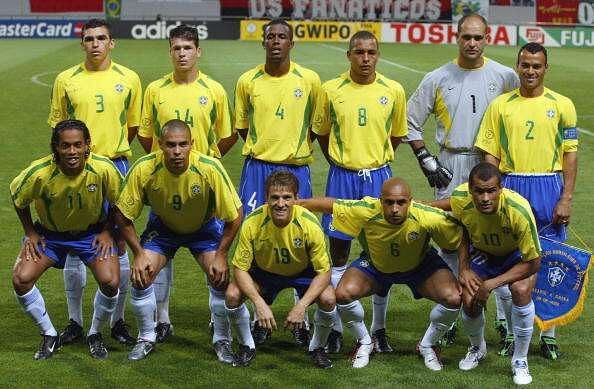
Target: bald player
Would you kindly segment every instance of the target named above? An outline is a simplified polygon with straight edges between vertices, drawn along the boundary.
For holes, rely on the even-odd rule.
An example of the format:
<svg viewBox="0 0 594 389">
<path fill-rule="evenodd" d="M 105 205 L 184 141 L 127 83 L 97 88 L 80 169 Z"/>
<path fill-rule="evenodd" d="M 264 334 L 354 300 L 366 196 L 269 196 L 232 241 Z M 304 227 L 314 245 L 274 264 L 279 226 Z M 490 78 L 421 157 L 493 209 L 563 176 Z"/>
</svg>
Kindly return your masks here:
<svg viewBox="0 0 594 389">
<path fill-rule="evenodd" d="M 438 356 L 437 343 L 458 315 L 461 302 L 459 285 L 448 266 L 439 256 L 436 249 L 429 244 L 432 239 L 439 247 L 456 250 L 462 238 L 462 229 L 456 220 L 443 211 L 414 201 L 408 184 L 400 178 L 390 178 L 382 185 L 380 198 L 365 197 L 361 200 L 345 200 L 326 197 L 300 200 L 300 204 L 313 211 L 332 213 L 335 229 L 358 239 L 364 250 L 360 258 L 351 263 L 336 289 L 337 304 L 342 321 L 353 334 L 357 342 L 353 357 L 353 368 L 361 368 L 367 366 L 372 348 L 372 341 L 364 322 L 364 311 L 359 299 L 374 294 L 385 296 L 393 284 L 404 284 L 408 286 L 416 299 L 427 298 L 437 303 L 432 310 L 430 316 L 431 323 L 417 347 L 427 368 L 436 371 L 441 370 L 443 366 Z"/>
</svg>

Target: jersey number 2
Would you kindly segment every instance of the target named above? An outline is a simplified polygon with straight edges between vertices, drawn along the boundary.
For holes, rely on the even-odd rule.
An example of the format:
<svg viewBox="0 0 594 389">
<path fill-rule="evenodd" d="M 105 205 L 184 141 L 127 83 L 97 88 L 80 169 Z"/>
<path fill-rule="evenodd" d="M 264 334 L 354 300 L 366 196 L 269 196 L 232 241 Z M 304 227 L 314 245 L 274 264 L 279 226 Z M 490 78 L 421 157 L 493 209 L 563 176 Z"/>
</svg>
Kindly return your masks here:
<svg viewBox="0 0 594 389">
<path fill-rule="evenodd" d="M 534 121 L 530 120 L 527 120 L 525 124 L 528 130 L 527 131 L 525 137 L 526 140 L 532 140 L 534 139 L 534 135 L 532 133 L 533 130 L 535 125 Z"/>
</svg>

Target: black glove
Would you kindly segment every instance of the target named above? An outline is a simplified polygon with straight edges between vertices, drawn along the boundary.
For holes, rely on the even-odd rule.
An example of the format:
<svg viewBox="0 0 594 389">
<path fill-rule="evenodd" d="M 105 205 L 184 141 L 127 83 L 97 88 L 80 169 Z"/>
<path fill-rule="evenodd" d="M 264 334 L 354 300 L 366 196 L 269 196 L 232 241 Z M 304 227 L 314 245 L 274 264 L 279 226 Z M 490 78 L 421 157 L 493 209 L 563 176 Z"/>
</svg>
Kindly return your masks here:
<svg viewBox="0 0 594 389">
<path fill-rule="evenodd" d="M 431 187 L 444 188 L 450 183 L 453 177 L 452 173 L 440 163 L 436 156 L 431 155 L 425 147 L 423 147 L 414 151 L 415 156 L 418 160 L 419 164 Z"/>
</svg>

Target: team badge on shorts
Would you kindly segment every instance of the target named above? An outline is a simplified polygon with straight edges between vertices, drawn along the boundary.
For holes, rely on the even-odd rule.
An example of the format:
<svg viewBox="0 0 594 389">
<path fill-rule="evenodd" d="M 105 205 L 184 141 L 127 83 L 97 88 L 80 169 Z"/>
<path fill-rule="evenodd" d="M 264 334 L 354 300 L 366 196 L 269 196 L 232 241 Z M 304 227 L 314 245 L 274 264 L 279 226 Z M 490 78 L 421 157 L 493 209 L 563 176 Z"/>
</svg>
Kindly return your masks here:
<svg viewBox="0 0 594 389">
<path fill-rule="evenodd" d="M 563 269 L 557 266 L 549 268 L 548 275 L 547 279 L 551 287 L 556 287 L 560 285 L 565 277 L 566 273 Z"/>
<path fill-rule="evenodd" d="M 302 248 L 303 246 L 303 242 L 301 238 L 295 238 L 293 242 L 294 243 L 294 247 L 297 248 Z"/>
<path fill-rule="evenodd" d="M 361 260 L 359 263 L 361 267 L 366 268 L 369 266 L 369 262 L 366 260 Z"/>
<path fill-rule="evenodd" d="M 87 187 L 88 191 L 91 192 L 95 192 L 97 188 L 97 185 L 95 184 L 89 184 Z"/>
<path fill-rule="evenodd" d="M 118 83 L 118 84 L 115 85 L 115 88 L 116 92 L 121 93 L 124 91 L 124 87 L 123 85 Z"/>
<path fill-rule="evenodd" d="M 208 102 L 208 98 L 205 96 L 200 96 L 198 100 L 201 105 L 206 105 Z"/>
<path fill-rule="evenodd" d="M 389 100 L 388 99 L 386 96 L 381 96 L 379 100 L 379 103 L 382 105 L 387 105 Z"/>
<path fill-rule="evenodd" d="M 419 233 L 418 233 L 414 231 L 408 234 L 409 239 L 413 241 L 417 239 L 419 237 Z"/>
<path fill-rule="evenodd" d="M 191 187 L 191 191 L 192 195 L 197 195 L 201 193 L 201 189 L 199 185 L 196 184 Z"/>
<path fill-rule="evenodd" d="M 303 96 L 303 92 L 300 88 L 296 88 L 294 91 L 294 96 L 297 98 L 301 98 Z"/>
<path fill-rule="evenodd" d="M 553 109 L 548 109 L 546 112 L 547 117 L 550 118 L 554 118 L 555 116 L 555 110 Z"/>
</svg>

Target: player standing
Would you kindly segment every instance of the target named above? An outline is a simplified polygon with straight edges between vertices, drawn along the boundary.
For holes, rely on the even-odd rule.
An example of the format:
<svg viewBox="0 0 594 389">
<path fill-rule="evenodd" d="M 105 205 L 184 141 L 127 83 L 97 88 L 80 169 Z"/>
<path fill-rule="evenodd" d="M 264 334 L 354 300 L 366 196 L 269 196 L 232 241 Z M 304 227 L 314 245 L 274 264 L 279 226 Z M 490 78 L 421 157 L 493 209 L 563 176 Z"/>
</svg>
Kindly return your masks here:
<svg viewBox="0 0 594 389">
<path fill-rule="evenodd" d="M 95 295 L 93 318 L 87 337 L 90 354 L 96 359 L 105 359 L 108 355 L 100 330 L 114 311 L 118 298 L 119 268 L 113 240 L 106 224 L 106 216 L 103 211 L 103 203 L 107 198 L 111 202 L 115 201 L 119 193 L 122 180 L 120 173 L 110 160 L 90 152 L 91 142 L 89 130 L 83 122 L 76 120 L 66 120 L 56 124 L 53 130 L 51 144 L 52 154 L 35 161 L 12 181 L 10 188 L 13 204 L 25 232 L 22 248 L 13 270 L 13 285 L 17 299 L 25 311 L 37 325 L 42 335 L 42 341 L 34 358 L 40 360 L 50 358 L 61 346 L 60 339 L 48 315 L 43 297 L 35 283 L 49 267 L 63 268 L 68 252 L 76 254 L 85 265 L 89 266 L 99 286 Z M 34 203 L 40 221 L 33 223 L 30 209 L 30 203 Z"/>
<path fill-rule="evenodd" d="M 51 107 L 48 123 L 52 128 L 59 122 L 68 118 L 82 120 L 89 128 L 93 142 L 91 146 L 92 152 L 107 157 L 113 161 L 121 173 L 125 175 L 128 169 L 128 159 L 131 155 L 130 143 L 136 134 L 140 120 L 141 106 L 141 86 L 139 77 L 135 72 L 111 60 L 111 51 L 115 46 L 115 41 L 111 37 L 108 23 L 103 20 L 91 19 L 83 26 L 81 36 L 81 46 L 85 53 L 85 61 L 62 72 L 57 76 L 52 90 Z M 83 290 L 86 283 L 86 268 L 79 258 L 68 256 L 64 271 L 64 280 L 68 305 L 69 325 L 61 332 L 62 344 L 74 342 L 82 337 L 82 300 Z M 121 343 L 131 344 L 135 341 L 129 334 L 124 321 L 125 302 L 127 293 L 130 272 L 129 261 L 124 242 L 120 237 L 117 241 L 120 266 L 120 281 L 118 303 L 111 319 L 111 335 Z"/>
<path fill-rule="evenodd" d="M 320 91 L 320 78 L 316 73 L 297 64 L 290 60 L 290 52 L 294 45 L 292 28 L 285 20 L 275 19 L 264 26 L 262 44 L 266 52 L 266 62 L 242 74 L 238 80 L 235 91 L 235 127 L 245 142 L 241 153 L 246 156 L 240 181 L 239 194 L 244 206 L 244 214 L 247 215 L 265 202 L 265 180 L 273 171 L 281 169 L 289 171 L 299 179 L 299 198 L 310 198 L 312 194 L 309 163 L 313 160 L 311 142 L 312 134 L 310 128 L 313 118 L 317 97 Z M 295 333 L 296 340 L 299 344 L 307 345 L 308 335 L 305 327 L 299 327 Z M 267 331 L 261 329 L 256 323 L 254 328 L 256 343 L 261 343 L 267 338 Z"/>
<path fill-rule="evenodd" d="M 132 266 L 132 305 L 137 318 L 139 332 L 138 341 L 129 355 L 130 360 L 144 359 L 153 349 L 156 339 L 156 300 L 152 284 L 159 271 L 171 260 L 180 247 L 187 247 L 207 275 L 209 286 L 209 302 L 214 321 L 213 347 L 220 361 L 231 364 L 234 360 L 230 345 L 229 328 L 224 302 L 228 279 L 227 252 L 241 224 L 241 203 L 227 174 L 218 159 L 206 156 L 193 150 L 190 128 L 182 120 L 174 119 L 163 125 L 159 142 L 160 150 L 140 158 L 130 170 L 117 203 L 118 210 L 116 218 L 123 235 L 134 254 L 134 262 Z M 139 241 L 133 222 L 140 214 L 145 204 L 150 205 L 151 209 L 147 226 Z"/>
<path fill-rule="evenodd" d="M 323 84 L 316 108 L 313 130 L 316 134 L 322 150 L 330 166 L 327 179 L 326 196 L 345 199 L 360 199 L 366 196 L 379 197 L 382 183 L 392 176 L 390 165 L 394 158 L 394 151 L 407 132 L 406 123 L 406 102 L 404 88 L 397 82 L 389 79 L 375 71 L 380 52 L 377 39 L 370 31 L 359 31 L 350 38 L 347 54 L 351 70 Z M 352 237 L 333 228 L 331 214 L 324 214 L 322 223 L 329 238 L 330 252 L 332 260 L 332 285 L 336 288 L 347 267 Z M 385 328 L 386 313 L 389 294 L 383 296 L 373 295 L 373 320 L 371 328 L 375 352 L 391 352 Z M 342 338 L 342 327 L 340 318 L 336 316 L 334 328 L 329 338 L 328 352 L 339 352 Z"/>
<path fill-rule="evenodd" d="M 141 125 L 138 134 L 138 139 L 147 153 L 159 150 L 158 139 L 162 131 L 161 125 L 176 118 L 183 121 L 192 129 L 193 149 L 203 154 L 219 158 L 227 152 L 229 143 L 225 143 L 232 133 L 231 114 L 227 94 L 220 84 L 198 69 L 197 63 L 202 54 L 196 28 L 185 25 L 181 25 L 171 29 L 169 37 L 170 55 L 174 71 L 149 84 L 144 95 Z M 173 332 L 169 317 L 169 298 L 172 281 L 172 269 L 173 261 L 169 261 L 154 281 L 157 304 L 157 341 L 162 342 Z"/>
<path fill-rule="evenodd" d="M 538 43 L 528 43 L 519 50 L 517 61 L 517 70 L 521 84 L 519 88 L 505 94 L 493 101 L 487 110 L 475 146 L 484 151 L 486 161 L 498 166 L 503 176 L 503 186 L 519 193 L 529 201 L 535 216 L 539 234 L 562 243 L 567 239 L 566 228 L 571 216 L 571 206 L 577 172 L 577 154 L 578 142 L 577 119 L 574 105 L 570 99 L 545 87 L 544 80 L 547 68 L 547 50 Z M 559 357 L 554 328 L 541 332 L 541 351 L 546 358 L 555 360 Z"/>
<path fill-rule="evenodd" d="M 269 176 L 265 183 L 266 204 L 258 208 L 247 217 L 240 230 L 238 243 L 232 259 L 235 281 L 230 284 L 226 296 L 227 311 L 231 322 L 237 331 L 240 344 L 236 365 L 247 365 L 255 355 L 255 343 L 250 330 L 249 313 L 243 302 L 248 297 L 254 304 L 260 326 L 271 331 L 278 327 L 270 307 L 278 293 L 284 288 L 295 288 L 300 298 L 288 314 L 284 326 L 290 329 L 303 327 L 304 317 L 308 306 L 315 301 L 318 306 L 315 313 L 314 333 L 309 345 L 309 351 L 315 365 L 321 368 L 332 368 L 332 363 L 328 358 L 324 347 L 332 327 L 333 316 L 336 310 L 334 290 L 330 284 L 330 261 L 328 257 L 323 231 L 316 216 L 305 209 L 294 204 L 298 197 L 299 182 L 293 174 L 286 171 L 276 171 Z"/>
<path fill-rule="evenodd" d="M 408 102 L 408 141 L 431 187 L 436 187 L 436 199 L 442 199 L 450 196 L 454 188 L 465 182 L 471 169 L 480 161 L 480 154 L 473 146 L 484 112 L 491 101 L 501 94 L 517 87 L 519 82 L 514 70 L 484 56 L 484 49 L 489 38 L 487 21 L 479 14 L 469 14 L 458 20 L 457 33 L 458 54 L 457 58 L 427 74 L 411 97 Z M 436 140 L 440 149 L 438 158 L 430 154 L 423 139 L 423 127 L 429 115 L 434 115 L 436 122 Z M 506 316 L 504 311 L 511 309 L 511 296 L 506 288 L 496 291 L 496 295 L 503 298 L 497 300 L 497 314 L 500 333 L 505 337 L 506 329 L 504 323 Z M 442 253 L 442 256 L 457 274 L 457 259 L 455 253 Z M 449 343 L 454 342 L 455 328 L 444 339 Z"/>
<path fill-rule="evenodd" d="M 458 248 L 462 235 L 462 229 L 456 220 L 443 211 L 413 201 L 409 185 L 401 178 L 390 178 L 383 183 L 380 198 L 365 197 L 361 200 L 345 200 L 326 197 L 301 200 L 300 204 L 313 211 L 332 213 L 334 228 L 352 237 L 358 237 L 364 250 L 360 258 L 351 263 L 336 289 L 336 300 L 341 319 L 351 331 L 357 342 L 353 355 L 353 368 L 361 368 L 367 366 L 373 347 L 371 338 L 364 324 L 364 311 L 359 299 L 374 294 L 385 297 L 393 284 L 407 284 L 416 299 L 427 298 L 437 303 L 430 313 L 431 323 L 417 346 L 417 350 L 423 358 L 427 368 L 436 371 L 442 370 L 437 343 L 459 314 L 461 301 L 459 285 L 448 266 L 429 243 L 432 238 L 439 246 L 452 250 Z"/>
</svg>

